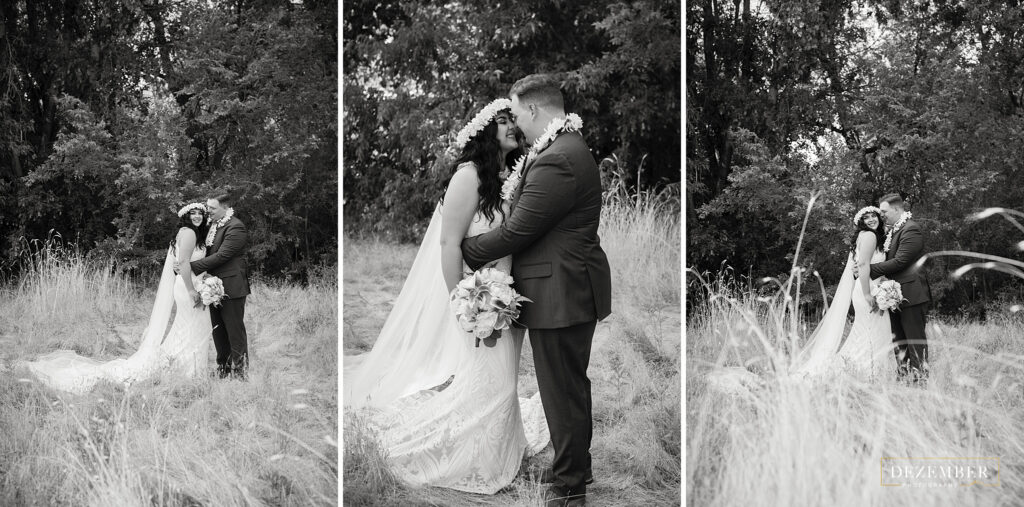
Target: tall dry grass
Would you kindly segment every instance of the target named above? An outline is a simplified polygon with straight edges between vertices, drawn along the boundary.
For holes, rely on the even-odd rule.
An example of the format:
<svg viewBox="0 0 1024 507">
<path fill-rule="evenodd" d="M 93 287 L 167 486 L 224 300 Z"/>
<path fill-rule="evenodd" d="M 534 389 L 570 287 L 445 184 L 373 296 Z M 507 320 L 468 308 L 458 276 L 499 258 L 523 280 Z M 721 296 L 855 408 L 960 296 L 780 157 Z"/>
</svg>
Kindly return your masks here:
<svg viewBox="0 0 1024 507">
<path fill-rule="evenodd" d="M 88 355 L 99 354 L 118 343 L 117 337 L 144 328 L 147 322 L 133 322 L 133 315 L 148 310 L 140 299 L 141 295 L 128 278 L 115 275 L 110 263 L 89 259 L 76 249 L 64 246 L 58 239 L 53 238 L 41 244 L 24 245 L 21 261 L 23 272 L 21 277 L 8 283 L 0 293 L 5 299 L 0 315 L 6 316 L 4 322 L 19 336 L 56 337 L 60 348 L 69 348 Z M 36 353 L 48 346 L 45 340 L 32 340 L 26 353 Z"/>
<path fill-rule="evenodd" d="M 681 483 L 680 394 L 680 231 L 678 206 L 651 193 L 637 199 L 607 200 L 602 216 L 601 241 L 613 271 L 613 316 L 598 325 L 589 368 L 594 404 L 594 435 L 592 449 L 595 483 L 588 487 L 588 505 L 679 505 Z M 386 452 L 357 416 L 344 413 L 344 447 L 343 502 L 354 505 L 476 505 L 539 506 L 546 487 L 530 480 L 529 476 L 550 465 L 551 448 L 523 462 L 520 478 L 494 496 L 468 494 L 439 488 L 411 488 L 397 481 L 387 470 Z M 346 238 L 344 250 L 344 348 L 348 354 L 371 348 L 416 254 L 417 245 L 396 245 L 373 241 L 357 241 Z M 537 391 L 531 350 L 527 342 L 523 351 L 519 389 L 521 397 Z"/>
<path fill-rule="evenodd" d="M 1013 316 L 984 323 L 934 321 L 928 325 L 930 378 L 925 388 L 885 380 L 868 383 L 845 371 L 827 378 L 803 378 L 790 374 L 791 362 L 808 333 L 801 319 L 794 288 L 799 285 L 803 272 L 795 270 L 792 277 L 777 285 L 777 290 L 757 291 L 732 283 L 704 286 L 706 297 L 687 321 L 687 499 L 692 506 L 737 505 L 837 506 L 902 505 L 1019 505 L 1024 495 L 1024 484 L 1019 479 L 1024 467 L 1024 398 L 1024 320 Z M 1001 487 L 882 487 L 880 466 L 882 457 L 998 457 L 1002 459 Z"/>
<path fill-rule="evenodd" d="M 176 378 L 165 374 L 128 387 L 103 382 L 88 394 L 77 396 L 51 390 L 35 382 L 29 373 L 14 363 L 50 350 L 70 348 L 101 361 L 133 353 L 148 319 L 155 288 L 117 275 L 106 263 L 94 262 L 72 251 L 49 248 L 29 260 L 30 269 L 21 279 L 7 284 L 0 294 L 0 457 L 0 505 L 155 505 L 178 506 L 211 505 L 333 505 L 337 503 L 337 277 L 330 274 L 305 287 L 257 281 L 247 302 L 246 320 L 252 363 L 249 381 Z"/>
</svg>

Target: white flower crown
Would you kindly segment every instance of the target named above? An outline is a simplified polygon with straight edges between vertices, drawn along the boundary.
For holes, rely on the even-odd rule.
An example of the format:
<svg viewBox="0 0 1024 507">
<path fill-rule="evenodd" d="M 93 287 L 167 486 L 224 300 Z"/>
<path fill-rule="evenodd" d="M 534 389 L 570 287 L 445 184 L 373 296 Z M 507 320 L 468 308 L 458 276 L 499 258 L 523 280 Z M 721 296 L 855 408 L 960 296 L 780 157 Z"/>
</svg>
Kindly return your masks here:
<svg viewBox="0 0 1024 507">
<path fill-rule="evenodd" d="M 883 216 L 880 208 L 873 206 L 867 206 L 861 209 L 854 215 L 853 221 L 855 225 L 859 224 L 860 220 L 865 213 L 875 213 L 879 217 Z"/>
<path fill-rule="evenodd" d="M 206 207 L 205 203 L 193 202 L 181 208 L 177 213 L 178 217 L 182 217 L 193 209 L 202 209 L 205 214 Z"/>
<path fill-rule="evenodd" d="M 454 144 L 449 149 L 452 153 L 456 153 L 466 146 L 472 137 L 482 131 L 499 112 L 511 108 L 511 100 L 507 98 L 500 98 L 491 102 L 487 105 L 470 121 L 460 130 L 456 136 Z"/>
</svg>

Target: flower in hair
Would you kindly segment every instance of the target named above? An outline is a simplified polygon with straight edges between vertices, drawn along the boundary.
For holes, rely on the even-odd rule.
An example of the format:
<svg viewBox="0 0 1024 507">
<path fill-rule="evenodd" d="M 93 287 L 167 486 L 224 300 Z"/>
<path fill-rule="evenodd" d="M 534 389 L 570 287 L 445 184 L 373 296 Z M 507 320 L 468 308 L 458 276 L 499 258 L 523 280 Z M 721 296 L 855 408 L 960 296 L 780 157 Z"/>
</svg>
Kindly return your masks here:
<svg viewBox="0 0 1024 507">
<path fill-rule="evenodd" d="M 506 110 L 511 108 L 511 100 L 507 98 L 500 98 L 491 102 L 487 105 L 470 121 L 458 132 L 454 143 L 449 149 L 451 152 L 456 153 L 465 147 L 472 137 L 476 135 L 486 127 L 500 111 Z"/>
<path fill-rule="evenodd" d="M 194 209 L 202 209 L 205 214 L 206 206 L 204 203 L 194 202 L 189 204 L 188 204 L 180 209 L 177 213 L 178 217 L 182 217 Z"/>
<path fill-rule="evenodd" d="M 859 223 L 864 214 L 869 213 L 873 213 L 880 217 L 883 215 L 880 208 L 873 206 L 867 206 L 860 209 L 854 216 L 853 221 L 855 225 Z"/>
</svg>

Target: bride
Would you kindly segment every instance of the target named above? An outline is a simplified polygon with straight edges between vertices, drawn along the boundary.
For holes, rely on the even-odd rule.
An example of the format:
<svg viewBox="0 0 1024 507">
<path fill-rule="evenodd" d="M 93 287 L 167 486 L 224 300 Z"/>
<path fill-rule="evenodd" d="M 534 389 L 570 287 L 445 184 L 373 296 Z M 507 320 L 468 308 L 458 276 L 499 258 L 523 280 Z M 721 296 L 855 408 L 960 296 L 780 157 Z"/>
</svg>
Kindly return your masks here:
<svg viewBox="0 0 1024 507">
<path fill-rule="evenodd" d="M 457 134 L 455 148 L 460 151 L 444 196 L 436 209 L 404 285 L 370 353 L 344 357 L 343 404 L 365 419 L 386 450 L 389 466 L 401 480 L 415 486 L 438 486 L 474 493 L 493 494 L 513 481 L 525 454 L 534 454 L 546 447 L 549 437 L 538 394 L 522 401 L 517 394 L 519 362 L 524 335 L 523 329 L 506 329 L 497 340 L 484 340 L 477 348 L 473 335 L 462 330 L 449 306 L 449 293 L 469 270 L 462 259 L 461 240 L 499 227 L 509 211 L 501 196 L 500 172 L 507 169 L 519 153 L 518 132 L 511 119 L 509 99 L 498 99 L 489 104 Z M 511 257 L 496 260 L 496 269 L 510 273 Z"/>
<path fill-rule="evenodd" d="M 871 291 L 882 278 L 870 279 L 870 265 L 886 260 L 883 250 L 885 235 L 884 221 L 880 208 L 868 205 L 857 212 L 853 220 L 855 227 L 851 241 L 851 251 L 832 304 L 795 363 L 794 372 L 814 375 L 845 368 L 860 377 L 878 380 L 895 371 L 896 365 L 892 349 L 892 334 L 889 316 L 883 311 L 879 310 Z M 854 322 L 841 349 L 836 353 L 843 334 L 851 301 L 855 312 Z"/>
<path fill-rule="evenodd" d="M 77 394 L 88 392 L 101 380 L 130 383 L 145 379 L 162 370 L 190 378 L 203 374 L 206 370 L 212 327 L 207 308 L 196 302 L 196 286 L 201 278 L 187 268 L 188 264 L 204 257 L 206 247 L 196 239 L 205 237 L 209 225 L 204 203 L 191 203 L 178 210 L 179 229 L 168 250 L 148 326 L 137 351 L 127 358 L 120 358 L 105 362 L 81 356 L 70 350 L 54 351 L 22 364 L 44 384 L 53 388 Z M 183 268 L 180 275 L 174 275 L 173 266 L 177 260 Z M 167 324 L 174 306 L 177 310 L 168 331 Z"/>
</svg>

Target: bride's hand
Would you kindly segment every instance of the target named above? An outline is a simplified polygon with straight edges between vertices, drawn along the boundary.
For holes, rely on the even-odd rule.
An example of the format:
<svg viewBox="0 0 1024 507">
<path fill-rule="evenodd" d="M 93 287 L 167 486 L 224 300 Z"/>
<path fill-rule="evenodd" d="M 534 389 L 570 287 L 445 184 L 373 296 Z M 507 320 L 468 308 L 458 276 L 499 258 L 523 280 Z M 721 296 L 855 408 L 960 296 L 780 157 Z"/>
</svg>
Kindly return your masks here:
<svg viewBox="0 0 1024 507">
<path fill-rule="evenodd" d="M 190 296 L 194 303 L 194 308 L 198 308 L 203 305 L 202 299 L 199 293 L 195 290 L 190 290 Z"/>
</svg>

